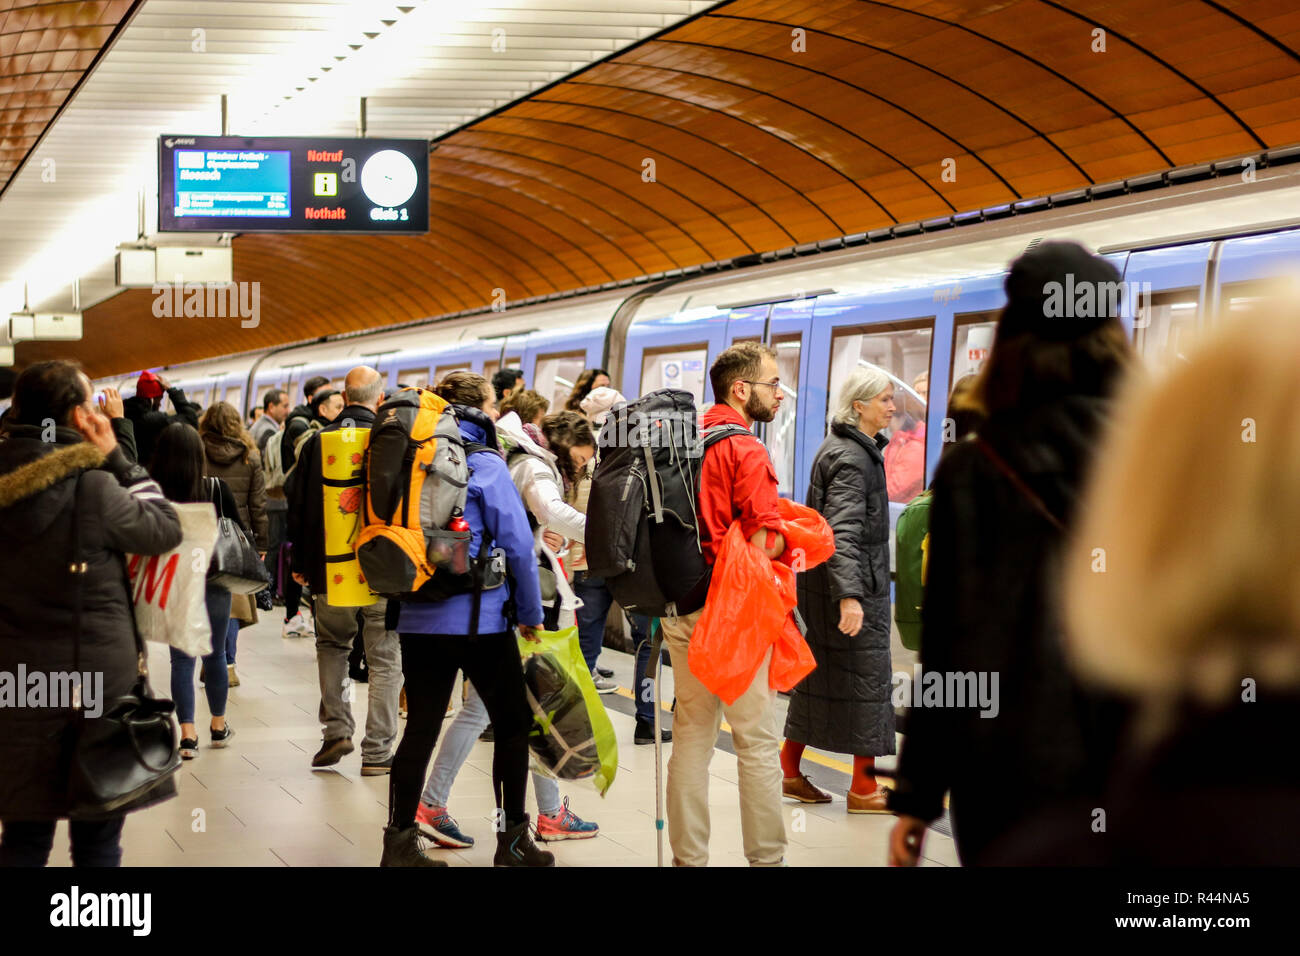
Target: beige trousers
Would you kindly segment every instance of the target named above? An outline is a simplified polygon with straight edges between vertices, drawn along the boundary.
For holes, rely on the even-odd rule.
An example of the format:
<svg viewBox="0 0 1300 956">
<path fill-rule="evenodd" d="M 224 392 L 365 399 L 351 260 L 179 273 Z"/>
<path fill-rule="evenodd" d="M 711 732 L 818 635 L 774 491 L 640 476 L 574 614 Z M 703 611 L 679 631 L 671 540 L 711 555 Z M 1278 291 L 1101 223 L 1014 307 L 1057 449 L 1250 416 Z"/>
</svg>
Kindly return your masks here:
<svg viewBox="0 0 1300 956">
<path fill-rule="evenodd" d="M 710 829 L 708 798 L 709 766 L 724 713 L 730 726 L 738 763 L 741 818 L 744 852 L 751 866 L 779 865 L 783 859 L 787 841 L 783 815 L 778 733 L 775 710 L 776 693 L 769 688 L 770 650 L 749 689 L 729 707 L 707 689 L 688 669 L 688 651 L 691 634 L 702 612 L 660 621 L 671 657 L 676 698 L 672 750 L 668 766 L 667 791 L 668 830 L 675 866 L 707 866 Z"/>
</svg>

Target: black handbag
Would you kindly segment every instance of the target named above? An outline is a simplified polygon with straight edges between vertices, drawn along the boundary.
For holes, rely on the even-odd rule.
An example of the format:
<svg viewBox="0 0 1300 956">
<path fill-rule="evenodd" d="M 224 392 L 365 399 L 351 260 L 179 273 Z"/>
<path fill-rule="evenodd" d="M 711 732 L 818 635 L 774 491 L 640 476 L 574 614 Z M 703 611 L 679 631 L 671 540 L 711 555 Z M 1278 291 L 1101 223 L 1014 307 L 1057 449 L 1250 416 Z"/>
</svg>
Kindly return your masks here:
<svg viewBox="0 0 1300 956">
<path fill-rule="evenodd" d="M 237 521 L 223 514 L 219 481 L 212 479 L 213 499 L 218 511 L 218 533 L 209 568 L 207 579 L 210 583 L 227 589 L 233 594 L 252 594 L 270 586 L 270 575 L 256 549 L 249 541 Z"/>
<path fill-rule="evenodd" d="M 148 680 L 147 655 L 133 618 L 130 614 L 137 653 L 137 680 L 128 694 L 105 703 L 100 718 L 87 718 L 79 691 L 74 698 L 76 717 L 70 728 L 74 739 L 69 770 L 68 795 L 70 817 L 93 817 L 148 804 L 175 794 L 174 773 L 182 765 L 173 722 L 174 702 L 154 696 Z M 80 649 L 83 580 L 89 566 L 82 554 L 79 523 L 81 479 L 78 475 L 75 492 L 72 526 L 72 559 L 74 618 L 74 673 L 81 674 Z M 124 582 L 129 603 L 133 591 L 123 565 Z"/>
</svg>

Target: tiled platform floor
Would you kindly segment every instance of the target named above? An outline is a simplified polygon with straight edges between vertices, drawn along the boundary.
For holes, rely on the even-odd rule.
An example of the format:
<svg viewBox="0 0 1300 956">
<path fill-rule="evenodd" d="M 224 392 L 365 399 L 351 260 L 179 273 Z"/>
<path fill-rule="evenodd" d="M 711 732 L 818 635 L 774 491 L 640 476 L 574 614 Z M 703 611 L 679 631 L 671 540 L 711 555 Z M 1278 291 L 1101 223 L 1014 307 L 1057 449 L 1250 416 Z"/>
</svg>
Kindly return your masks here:
<svg viewBox="0 0 1300 956">
<path fill-rule="evenodd" d="M 238 733 L 227 750 L 207 747 L 207 705 L 201 689 L 197 692 L 201 755 L 181 768 L 179 798 L 128 817 L 124 838 L 124 866 L 373 866 L 378 864 L 387 809 L 388 777 L 360 777 L 360 747 L 331 771 L 312 771 L 309 760 L 322 739 L 315 716 L 319 700 L 313 640 L 280 638 L 278 610 L 240 633 L 237 667 L 242 684 L 231 691 L 227 714 Z M 634 746 L 630 691 L 606 697 L 620 744 L 620 774 L 604 799 L 586 781 L 562 785 L 576 813 L 601 825 L 598 838 L 547 845 L 562 866 L 654 866 L 656 857 L 653 747 Z M 843 795 L 848 785 L 847 756 L 807 752 L 804 769 L 814 781 L 837 795 L 831 805 L 805 806 L 787 800 L 788 861 L 791 866 L 884 866 L 892 816 L 847 815 Z M 435 851 L 454 866 L 491 866 L 492 838 L 491 744 L 479 742 L 451 792 L 451 812 L 477 843 L 471 850 Z M 712 865 L 743 866 L 735 757 L 720 746 L 711 765 Z M 931 830 L 925 848 L 927 865 L 958 865 L 951 838 Z M 632 686 L 632 657 L 606 649 L 601 662 L 614 669 L 622 689 Z M 158 692 L 166 694 L 170 670 L 165 648 L 151 645 L 150 666 Z M 67 865 L 67 838 L 61 825 L 50 865 Z M 895 669 L 911 668 L 911 656 L 895 643 Z M 365 685 L 359 685 L 354 711 L 364 724 Z M 671 668 L 665 668 L 665 699 L 671 700 Z M 672 860 L 665 833 L 665 861 Z"/>
</svg>

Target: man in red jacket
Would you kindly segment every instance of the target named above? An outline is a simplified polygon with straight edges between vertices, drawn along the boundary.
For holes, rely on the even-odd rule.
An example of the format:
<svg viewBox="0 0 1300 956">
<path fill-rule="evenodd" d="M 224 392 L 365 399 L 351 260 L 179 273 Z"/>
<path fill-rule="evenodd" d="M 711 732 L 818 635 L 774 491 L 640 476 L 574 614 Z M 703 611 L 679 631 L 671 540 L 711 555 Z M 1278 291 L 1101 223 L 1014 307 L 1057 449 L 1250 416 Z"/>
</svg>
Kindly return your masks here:
<svg viewBox="0 0 1300 956">
<path fill-rule="evenodd" d="M 728 707 L 691 674 L 688 663 L 689 640 L 702 611 L 660 622 L 672 659 L 676 698 L 673 750 L 667 770 L 668 828 L 675 866 L 707 866 L 710 829 L 708 802 L 708 768 L 724 713 L 729 723 L 738 760 L 741 818 L 745 854 L 751 865 L 781 865 L 787 843 L 782 808 L 778 731 L 774 709 L 776 694 L 769 687 L 770 651 L 748 690 Z M 778 511 L 778 482 L 770 457 L 757 437 L 739 435 L 713 443 L 701 462 L 699 513 L 705 559 L 712 564 L 717 548 L 733 521 L 740 521 L 743 532 L 771 559 L 781 555 L 785 547 Z M 731 423 L 750 429 L 755 421 L 772 422 L 783 398 L 774 350 L 753 342 L 736 344 L 720 353 L 709 372 L 717 403 L 702 416 L 700 430 Z"/>
</svg>

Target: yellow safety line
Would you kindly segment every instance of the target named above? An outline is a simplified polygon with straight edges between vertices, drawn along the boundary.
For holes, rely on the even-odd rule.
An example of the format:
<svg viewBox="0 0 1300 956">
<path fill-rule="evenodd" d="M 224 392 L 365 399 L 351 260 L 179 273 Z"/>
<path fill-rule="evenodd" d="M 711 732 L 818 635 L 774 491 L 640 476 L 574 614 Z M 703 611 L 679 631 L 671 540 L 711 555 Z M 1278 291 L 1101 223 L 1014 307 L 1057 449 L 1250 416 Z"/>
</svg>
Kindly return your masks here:
<svg viewBox="0 0 1300 956">
<path fill-rule="evenodd" d="M 831 757 L 824 756 L 818 753 L 810 751 L 805 751 L 805 757 L 815 763 L 851 775 L 853 769 L 851 764 Z M 636 700 L 631 690 L 620 686 L 615 693 L 628 699 Z M 730 734 L 732 729 L 727 722 L 723 721 L 720 728 Z M 671 713 L 671 706 L 661 703 L 661 710 Z"/>
</svg>

